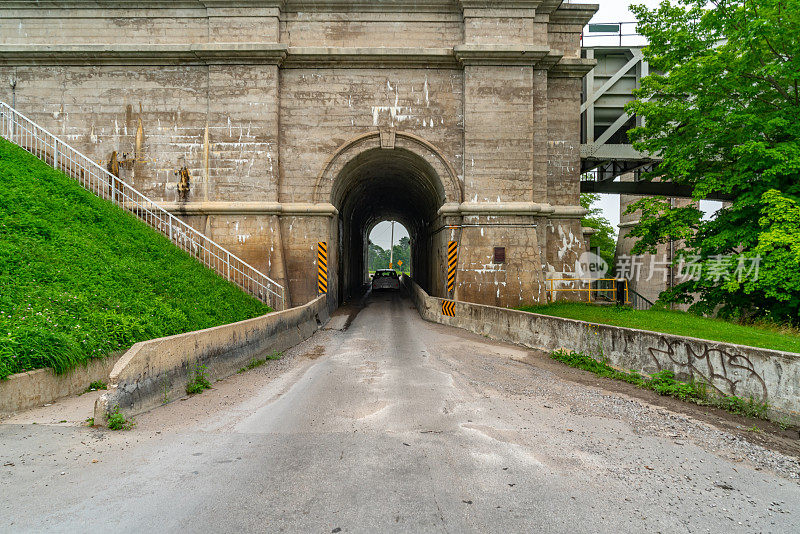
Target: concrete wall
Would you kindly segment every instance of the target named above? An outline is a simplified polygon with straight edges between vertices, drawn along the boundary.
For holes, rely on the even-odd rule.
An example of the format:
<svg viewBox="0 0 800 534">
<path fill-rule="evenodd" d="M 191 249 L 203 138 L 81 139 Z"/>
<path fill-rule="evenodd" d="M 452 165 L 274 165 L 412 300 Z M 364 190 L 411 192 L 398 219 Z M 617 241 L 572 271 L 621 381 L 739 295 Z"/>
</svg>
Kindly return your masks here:
<svg viewBox="0 0 800 534">
<path fill-rule="evenodd" d="M 430 297 L 416 284 L 408 278 L 403 278 L 421 315 L 426 320 L 465 329 L 495 339 L 546 351 L 565 349 L 608 358 L 610 365 L 651 374 L 664 369 L 670 369 L 680 378 L 694 377 L 709 384 L 724 394 L 769 401 L 774 416 L 787 416 L 800 422 L 800 354 L 744 346 L 653 332 L 597 324 L 465 302 L 455 302 L 455 317 L 443 316 L 441 307 L 442 299 Z"/>
<path fill-rule="evenodd" d="M 283 351 L 308 338 L 329 319 L 331 301 L 325 296 L 320 296 L 306 305 L 227 325 L 137 343 L 119 359 L 109 375 L 109 390 L 96 401 L 94 418 L 97 424 L 106 424 L 106 415 L 118 407 L 128 417 L 185 396 L 185 387 L 197 365 L 205 365 L 207 378 L 212 381 L 229 376 L 254 359 L 262 358 L 276 351 Z"/>
<path fill-rule="evenodd" d="M 108 382 L 111 370 L 122 353 L 115 353 L 105 358 L 91 360 L 84 366 L 80 366 L 60 375 L 55 374 L 51 369 L 40 369 L 12 375 L 6 380 L 0 380 L 0 415 L 7 414 L 53 402 L 63 397 L 79 394 L 87 389 L 90 383 L 100 380 Z"/>
</svg>

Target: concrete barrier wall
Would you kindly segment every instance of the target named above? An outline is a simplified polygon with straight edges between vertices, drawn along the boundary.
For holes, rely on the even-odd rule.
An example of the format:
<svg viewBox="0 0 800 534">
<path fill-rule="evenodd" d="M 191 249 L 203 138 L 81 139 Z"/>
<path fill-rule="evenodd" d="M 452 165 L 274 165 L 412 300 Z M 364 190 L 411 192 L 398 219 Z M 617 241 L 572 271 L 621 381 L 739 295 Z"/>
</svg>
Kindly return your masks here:
<svg viewBox="0 0 800 534">
<path fill-rule="evenodd" d="M 91 382 L 101 380 L 108 383 L 110 371 L 122 353 L 118 352 L 104 358 L 92 359 L 85 365 L 79 366 L 58 376 L 52 369 L 42 369 L 11 375 L 5 380 L 0 380 L 0 415 L 4 415 L 53 402 L 63 397 L 74 395 L 85 391 Z"/>
<path fill-rule="evenodd" d="M 197 365 L 205 366 L 205 376 L 212 381 L 229 376 L 254 359 L 265 357 L 275 351 L 283 351 L 308 338 L 330 318 L 328 297 L 323 295 L 305 305 L 239 322 L 198 331 L 137 343 L 120 358 L 110 373 L 108 391 L 97 400 L 94 414 L 96 424 L 105 424 L 107 414 L 113 412 L 117 406 L 128 417 L 185 396 L 185 389 Z"/>
<path fill-rule="evenodd" d="M 455 317 L 445 316 L 442 312 L 442 299 L 430 297 L 412 280 L 405 278 L 405 283 L 421 316 L 426 320 L 461 328 L 492 338 L 550 352 L 559 349 L 582 352 L 597 357 L 603 354 L 611 365 L 650 374 L 665 369 L 670 369 L 680 378 L 694 377 L 711 385 L 723 394 L 767 400 L 776 416 L 787 416 L 800 423 L 800 354 L 751 347 L 627 328 L 604 325 L 464 302 L 455 302 Z"/>
</svg>

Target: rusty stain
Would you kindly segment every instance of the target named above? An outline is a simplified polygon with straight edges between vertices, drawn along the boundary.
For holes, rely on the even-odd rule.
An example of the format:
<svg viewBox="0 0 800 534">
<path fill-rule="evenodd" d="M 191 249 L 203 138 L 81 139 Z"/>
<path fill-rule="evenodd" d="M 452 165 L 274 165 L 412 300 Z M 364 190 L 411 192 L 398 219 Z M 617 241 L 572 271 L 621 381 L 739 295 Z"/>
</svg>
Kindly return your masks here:
<svg viewBox="0 0 800 534">
<path fill-rule="evenodd" d="M 190 190 L 191 180 L 191 176 L 187 167 L 185 165 L 178 170 L 173 173 L 179 177 L 177 186 L 178 196 L 180 201 L 186 201 Z"/>
<path fill-rule="evenodd" d="M 109 173 L 119 178 L 119 163 L 116 151 L 112 151 L 110 158 L 106 167 Z"/>
</svg>

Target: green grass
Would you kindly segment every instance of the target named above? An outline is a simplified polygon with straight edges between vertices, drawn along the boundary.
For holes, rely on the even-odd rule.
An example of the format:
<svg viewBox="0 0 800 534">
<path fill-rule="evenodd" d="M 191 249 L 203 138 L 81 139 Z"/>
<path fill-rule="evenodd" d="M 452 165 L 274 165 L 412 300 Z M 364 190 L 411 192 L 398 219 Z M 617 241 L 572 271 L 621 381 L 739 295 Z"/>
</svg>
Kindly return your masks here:
<svg viewBox="0 0 800 534">
<path fill-rule="evenodd" d="M 580 320 L 595 323 L 653 331 L 777 350 L 800 353 L 800 333 L 788 327 L 767 324 L 743 325 L 722 320 L 698 316 L 687 312 L 653 309 L 645 311 L 632 309 L 627 307 L 604 306 L 575 302 L 560 302 L 545 305 L 520 307 L 520 310 L 547 315 Z"/>
<path fill-rule="evenodd" d="M 735 414 L 762 419 L 768 419 L 769 406 L 768 402 L 761 402 L 751 397 L 746 399 L 736 396 L 720 396 L 710 392 L 709 388 L 705 383 L 692 380 L 686 381 L 677 380 L 672 370 L 662 370 L 648 377 L 637 372 L 615 369 L 603 361 L 581 352 L 571 352 L 562 349 L 551 353 L 551 358 L 573 367 L 589 371 L 597 375 L 627 382 L 644 389 L 649 389 L 661 395 L 674 397 L 686 401 L 705 406 L 714 406 L 728 411 Z"/>
<path fill-rule="evenodd" d="M 230 284 L 131 215 L 84 190 L 75 181 L 0 138 L 0 378 L 22 371 L 51 367 L 59 374 L 80 364 L 129 347 L 135 342 L 229 323 L 265 314 L 271 309 Z"/>
<path fill-rule="evenodd" d="M 283 352 L 273 351 L 272 353 L 261 359 L 254 358 L 245 366 L 239 369 L 236 373 L 240 374 L 250 370 L 254 369 L 263 365 L 269 360 L 279 360 L 283 356 Z"/>
</svg>

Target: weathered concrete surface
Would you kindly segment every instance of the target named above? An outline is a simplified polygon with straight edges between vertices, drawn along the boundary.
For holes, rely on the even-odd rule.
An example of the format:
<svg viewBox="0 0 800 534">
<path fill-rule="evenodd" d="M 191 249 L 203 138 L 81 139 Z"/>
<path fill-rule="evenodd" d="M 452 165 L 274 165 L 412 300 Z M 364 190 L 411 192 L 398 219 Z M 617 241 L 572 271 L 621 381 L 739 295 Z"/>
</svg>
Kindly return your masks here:
<svg viewBox="0 0 800 534">
<path fill-rule="evenodd" d="M 0 482 L 7 489 L 0 503 L 0 531 L 235 532 L 468 532 L 618 533 L 623 532 L 795 532 L 800 521 L 799 460 L 756 444 L 771 434 L 742 431 L 699 412 L 681 412 L 681 402 L 667 408 L 652 391 L 640 398 L 608 389 L 609 382 L 554 362 L 541 353 L 421 319 L 408 300 L 388 293 L 369 297 L 366 307 L 343 323 L 339 317 L 278 361 L 216 383 L 213 390 L 138 416 L 133 431 L 115 432 L 57 423 L 68 416 L 51 415 L 0 425 Z"/>
<path fill-rule="evenodd" d="M 79 366 L 59 376 L 50 369 L 42 369 L 11 375 L 5 380 L 0 380 L 0 416 L 52 402 L 58 399 L 80 393 L 87 389 L 90 383 L 100 380 L 108 382 L 111 369 L 122 354 L 117 352 L 105 358 L 89 360 L 85 366 Z"/>
<path fill-rule="evenodd" d="M 198 365 L 205 366 L 205 376 L 212 381 L 229 376 L 253 360 L 267 356 L 276 351 L 283 351 L 305 340 L 329 320 L 329 300 L 324 294 L 305 305 L 247 320 L 197 331 L 137 343 L 118 360 L 109 375 L 108 391 L 96 401 L 93 418 L 99 426 L 105 424 L 107 415 L 118 407 L 126 416 L 132 416 L 172 401 L 182 396 Z"/>
<path fill-rule="evenodd" d="M 453 0 L 346 2 L 340 0 L 131 2 L 70 0 L 46 4 L 22 1 L 0 3 L 0 78 L 17 84 L 0 83 L 0 100 L 16 100 L 17 109 L 103 164 L 117 151 L 121 178 L 172 209 L 192 225 L 286 287 L 290 304 L 304 304 L 316 297 L 316 242 L 329 242 L 329 291 L 339 302 L 358 289 L 365 273 L 363 254 L 372 225 L 389 217 L 401 221 L 411 232 L 414 277 L 432 294 L 444 296 L 448 240 L 461 243 L 455 293 L 458 299 L 507 306 L 543 300 L 545 278 L 573 271 L 585 246 L 579 221 L 579 142 L 581 78 L 592 62 L 580 59 L 580 31 L 597 7 L 549 0 Z M 178 198 L 176 171 L 185 165 L 192 174 L 187 197 Z M 505 262 L 493 262 L 494 247 L 506 247 Z M 297 212 L 288 205 L 321 204 L 323 208 Z"/>
<path fill-rule="evenodd" d="M 599 324 L 465 302 L 455 302 L 455 317 L 442 315 L 441 299 L 428 296 L 421 287 L 405 276 L 404 281 L 409 288 L 415 305 L 424 319 L 461 328 L 496 339 L 546 351 L 564 349 L 607 358 L 610 364 L 623 368 L 651 374 L 664 369 L 672 370 L 679 378 L 693 377 L 710 385 L 723 394 L 768 401 L 775 417 L 787 416 L 800 423 L 800 354 L 779 351 Z"/>
</svg>

